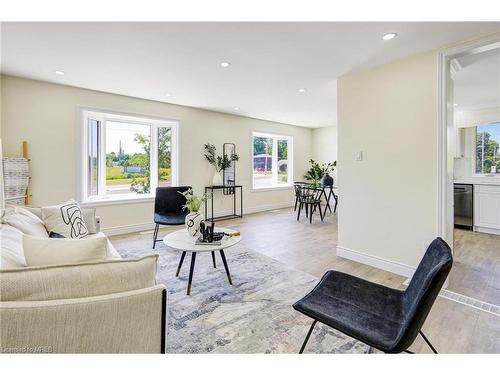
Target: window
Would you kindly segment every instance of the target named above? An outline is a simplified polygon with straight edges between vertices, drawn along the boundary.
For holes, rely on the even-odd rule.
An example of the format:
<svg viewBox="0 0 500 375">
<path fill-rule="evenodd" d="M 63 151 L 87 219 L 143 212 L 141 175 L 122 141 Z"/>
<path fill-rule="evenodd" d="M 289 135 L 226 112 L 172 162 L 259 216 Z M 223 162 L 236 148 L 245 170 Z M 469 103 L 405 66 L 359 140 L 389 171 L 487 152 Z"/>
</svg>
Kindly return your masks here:
<svg viewBox="0 0 500 375">
<path fill-rule="evenodd" d="M 500 152 L 499 148 L 500 142 L 500 122 L 496 122 L 477 126 L 476 129 L 476 134 L 475 155 L 476 163 L 475 170 L 476 174 L 481 174 L 500 173 Z"/>
<path fill-rule="evenodd" d="M 293 151 L 293 138 L 290 136 L 277 135 L 254 132 L 252 136 L 253 152 L 253 189 L 282 187 L 287 186 L 291 186 L 293 173 L 292 159 Z"/>
<path fill-rule="evenodd" d="M 157 186 L 175 186 L 177 182 L 177 145 L 178 123 L 174 121 L 139 117 L 92 111 L 83 111 L 83 143 L 81 196 L 83 202 L 145 198 L 153 197 Z"/>
</svg>

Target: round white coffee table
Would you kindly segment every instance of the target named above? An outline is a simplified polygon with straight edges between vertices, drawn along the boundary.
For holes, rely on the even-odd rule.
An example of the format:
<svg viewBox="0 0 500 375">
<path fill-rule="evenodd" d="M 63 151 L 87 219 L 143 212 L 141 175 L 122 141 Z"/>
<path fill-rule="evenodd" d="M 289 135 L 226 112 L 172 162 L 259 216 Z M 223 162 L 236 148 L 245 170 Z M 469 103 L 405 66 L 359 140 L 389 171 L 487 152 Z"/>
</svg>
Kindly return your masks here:
<svg viewBox="0 0 500 375">
<path fill-rule="evenodd" d="M 182 252 L 178 266 L 176 276 L 178 277 L 180 271 L 187 252 L 191 252 L 191 262 L 187 290 L 187 295 L 190 295 L 196 257 L 197 253 L 206 252 L 211 252 L 214 268 L 216 268 L 215 252 L 219 250 L 228 279 L 230 285 L 232 285 L 231 277 L 224 252 L 224 250 L 236 244 L 241 241 L 241 235 L 229 237 L 225 235 L 218 245 L 206 244 L 196 244 L 197 235 L 196 237 L 189 236 L 186 229 L 182 229 L 168 234 L 164 237 L 163 241 L 166 246 Z M 231 229 L 218 227 L 214 229 L 217 232 L 222 232 L 230 234 L 237 232 Z"/>
</svg>

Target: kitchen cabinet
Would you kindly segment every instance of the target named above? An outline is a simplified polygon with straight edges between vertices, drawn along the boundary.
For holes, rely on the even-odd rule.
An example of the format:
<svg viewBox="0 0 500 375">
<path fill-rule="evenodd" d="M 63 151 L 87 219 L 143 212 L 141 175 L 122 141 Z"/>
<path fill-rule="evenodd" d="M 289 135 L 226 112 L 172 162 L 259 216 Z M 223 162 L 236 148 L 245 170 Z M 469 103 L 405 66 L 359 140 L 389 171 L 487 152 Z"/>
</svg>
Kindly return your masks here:
<svg viewBox="0 0 500 375">
<path fill-rule="evenodd" d="M 500 186 L 496 185 L 474 185 L 474 225 L 476 231 L 489 233 L 500 234 Z"/>
</svg>

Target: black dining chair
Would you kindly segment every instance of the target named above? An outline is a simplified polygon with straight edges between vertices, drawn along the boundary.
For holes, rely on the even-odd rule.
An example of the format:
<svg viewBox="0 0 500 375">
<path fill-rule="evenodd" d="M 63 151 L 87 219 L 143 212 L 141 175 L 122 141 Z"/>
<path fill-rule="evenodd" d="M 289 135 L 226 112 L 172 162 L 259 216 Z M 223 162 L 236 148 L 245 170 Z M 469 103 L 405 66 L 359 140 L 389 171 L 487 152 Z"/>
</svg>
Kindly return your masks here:
<svg viewBox="0 0 500 375">
<path fill-rule="evenodd" d="M 297 221 L 299 221 L 302 209 L 304 209 L 307 217 L 309 218 L 311 224 L 313 215 L 316 211 L 319 211 L 320 217 L 323 222 L 324 217 L 323 212 L 321 208 L 321 197 L 323 193 L 323 189 L 302 185 L 295 185 L 296 194 L 297 196 L 299 205 L 297 217 Z"/>
<path fill-rule="evenodd" d="M 299 200 L 299 192 L 300 192 L 299 188 L 302 186 L 305 186 L 310 184 L 306 182 L 297 181 L 295 182 L 294 183 L 295 202 L 294 209 L 295 212 L 297 209 L 298 204 Z"/>
<path fill-rule="evenodd" d="M 413 276 L 407 290 L 397 290 L 361 279 L 347 274 L 335 271 L 328 271 L 312 291 L 293 305 L 294 309 L 312 318 L 313 322 L 300 350 L 302 354 L 317 321 L 322 323 L 385 353 L 399 353 L 404 351 L 410 353 L 408 349 L 419 333 L 433 352 L 437 352 L 421 329 L 451 269 L 453 261 L 450 247 L 439 237 L 431 243 Z"/>
<path fill-rule="evenodd" d="M 188 213 L 187 210 L 183 208 L 186 202 L 186 198 L 181 193 L 192 188 L 189 186 L 180 186 L 176 187 L 157 187 L 156 192 L 154 211 L 154 219 L 155 227 L 153 235 L 153 250 L 155 247 L 157 241 L 162 241 L 157 239 L 160 224 L 161 225 L 181 225 L 185 223 L 185 218 Z"/>
</svg>

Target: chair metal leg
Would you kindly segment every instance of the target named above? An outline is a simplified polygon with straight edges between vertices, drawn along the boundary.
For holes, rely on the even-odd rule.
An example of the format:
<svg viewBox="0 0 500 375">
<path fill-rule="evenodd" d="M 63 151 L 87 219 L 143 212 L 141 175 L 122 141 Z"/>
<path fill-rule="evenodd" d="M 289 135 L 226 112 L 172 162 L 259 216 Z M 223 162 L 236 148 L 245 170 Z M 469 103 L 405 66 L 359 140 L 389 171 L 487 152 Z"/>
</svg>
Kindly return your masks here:
<svg viewBox="0 0 500 375">
<path fill-rule="evenodd" d="M 316 323 L 317 323 L 317 319 L 316 321 L 315 319 L 311 326 L 303 343 L 301 348 L 299 352 L 299 354 L 302 354 L 304 350 L 312 332 L 314 328 Z"/>
<path fill-rule="evenodd" d="M 157 241 L 157 237 L 159 229 L 159 224 L 156 224 L 153 235 L 153 249 L 155 249 L 155 245 Z"/>
<path fill-rule="evenodd" d="M 297 210 L 298 198 L 296 195 L 294 210 L 295 212 Z"/>
<path fill-rule="evenodd" d="M 186 251 L 183 251 L 182 256 L 181 254 L 180 262 L 179 262 L 176 274 L 176 277 L 178 277 L 184 260 L 186 253 Z"/>
<path fill-rule="evenodd" d="M 420 330 L 419 332 L 422 337 L 425 341 L 429 347 L 430 347 L 434 354 L 438 354 L 438 353 L 434 347 L 432 345 L 425 335 L 424 335 L 422 331 Z"/>
<path fill-rule="evenodd" d="M 300 215 L 303 205 L 302 201 L 299 205 L 299 207 L 297 217 L 297 221 L 299 221 L 300 217 Z"/>
<path fill-rule="evenodd" d="M 215 253 L 214 251 L 211 252 L 213 263 L 213 267 L 216 268 L 216 264 Z"/>
<path fill-rule="evenodd" d="M 407 350 L 406 350 L 403 352 L 410 354 L 416 354 L 414 352 Z"/>
<path fill-rule="evenodd" d="M 188 282 L 187 295 L 190 295 L 191 288 L 194 270 L 196 255 L 197 253 L 192 251 L 191 260 L 190 270 Z"/>
</svg>

